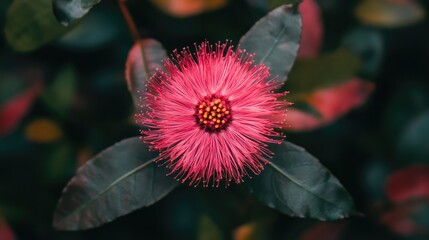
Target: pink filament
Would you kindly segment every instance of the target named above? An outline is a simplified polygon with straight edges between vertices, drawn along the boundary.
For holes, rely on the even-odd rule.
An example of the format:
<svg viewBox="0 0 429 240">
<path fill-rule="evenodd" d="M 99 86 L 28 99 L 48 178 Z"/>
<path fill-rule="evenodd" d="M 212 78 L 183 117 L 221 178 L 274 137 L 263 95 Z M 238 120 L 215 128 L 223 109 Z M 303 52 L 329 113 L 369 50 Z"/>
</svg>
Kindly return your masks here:
<svg viewBox="0 0 429 240">
<path fill-rule="evenodd" d="M 229 185 L 230 180 L 239 183 L 243 181 L 243 176 L 260 173 L 272 155 L 271 151 L 267 147 L 267 143 L 281 143 L 282 135 L 276 132 L 274 128 L 281 128 L 286 112 L 285 107 L 290 103 L 277 100 L 286 93 L 273 93 L 281 85 L 269 79 L 269 68 L 262 64 L 254 65 L 253 56 L 240 49 L 233 51 L 232 46 L 227 43 L 223 44 L 217 43 L 214 47 L 206 41 L 197 47 L 197 53 L 192 55 L 187 47 L 180 52 L 174 51 L 172 59 L 167 59 L 164 63 L 167 72 L 158 71 L 150 80 L 142 102 L 146 110 L 137 115 L 137 121 L 149 129 L 142 131 L 144 141 L 151 149 L 160 151 L 160 160 L 165 161 L 177 178 L 183 182 L 188 181 L 190 185 L 198 185 L 202 180 L 203 186 L 208 186 L 210 182 L 216 187 L 223 179 Z M 195 119 L 195 107 L 205 96 L 222 96 L 228 99 L 233 117 L 226 128 L 221 131 L 212 132 L 202 129 Z"/>
</svg>

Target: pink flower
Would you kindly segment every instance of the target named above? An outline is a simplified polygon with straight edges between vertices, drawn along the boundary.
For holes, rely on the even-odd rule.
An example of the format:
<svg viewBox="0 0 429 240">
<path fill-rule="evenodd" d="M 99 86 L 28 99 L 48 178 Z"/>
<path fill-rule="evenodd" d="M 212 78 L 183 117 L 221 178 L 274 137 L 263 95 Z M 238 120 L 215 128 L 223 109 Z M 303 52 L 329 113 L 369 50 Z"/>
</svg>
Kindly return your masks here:
<svg viewBox="0 0 429 240">
<path fill-rule="evenodd" d="M 189 181 L 190 185 L 198 185 L 202 180 L 203 186 L 208 186 L 211 181 L 215 187 L 224 179 L 228 187 L 230 181 L 243 182 L 243 177 L 250 174 L 259 174 L 273 153 L 267 148 L 268 143 L 281 143 L 283 136 L 274 130 L 284 125 L 285 108 L 289 103 L 277 99 L 287 93 L 273 93 L 281 84 L 269 79 L 269 68 L 262 64 L 254 65 L 253 56 L 240 49 L 234 51 L 231 45 L 218 43 L 214 47 L 206 41 L 196 47 L 196 54 L 191 54 L 188 47 L 180 52 L 174 51 L 172 59 L 167 59 L 164 63 L 167 72 L 158 71 L 148 82 L 142 103 L 145 110 L 136 115 L 138 122 L 149 129 L 142 130 L 143 140 L 151 149 L 160 151 L 159 161 L 164 161 L 181 182 Z"/>
</svg>

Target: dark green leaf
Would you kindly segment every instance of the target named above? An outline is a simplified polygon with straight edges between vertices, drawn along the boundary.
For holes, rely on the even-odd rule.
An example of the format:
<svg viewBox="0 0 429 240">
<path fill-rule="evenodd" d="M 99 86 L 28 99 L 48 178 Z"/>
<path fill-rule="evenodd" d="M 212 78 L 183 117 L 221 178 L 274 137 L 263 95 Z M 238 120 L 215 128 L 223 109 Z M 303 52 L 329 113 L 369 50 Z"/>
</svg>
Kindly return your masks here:
<svg viewBox="0 0 429 240">
<path fill-rule="evenodd" d="M 400 83 L 392 94 L 393 96 L 385 107 L 386 111 L 384 118 L 383 116 L 384 127 L 386 130 L 386 138 L 393 142 L 398 145 L 398 141 L 406 128 L 415 117 L 424 113 L 428 110 L 429 102 L 429 97 L 427 88 L 425 84 L 412 81 L 409 81 L 409 76 L 405 75 L 405 76 L 400 77 Z M 408 157 L 403 159 L 408 166 Z"/>
<path fill-rule="evenodd" d="M 55 16 L 60 23 L 66 26 L 73 21 L 82 17 L 89 12 L 94 5 L 98 4 L 102 0 L 53 0 L 53 9 Z"/>
<path fill-rule="evenodd" d="M 7 101 L 27 88 L 28 83 L 27 83 L 16 74 L 12 74 L 7 72 L 5 73 L 1 72 L 0 75 L 0 106 L 5 102 Z"/>
<path fill-rule="evenodd" d="M 19 129 L 19 130 L 13 132 L 7 136 L 5 137 L 0 138 L 0 155 L 5 156 L 8 156 L 16 154 L 23 153 L 22 149 L 26 149 L 29 151 L 25 151 L 25 154 L 29 155 L 30 150 L 32 146 L 30 142 L 26 139 L 23 129 Z M 7 158 L 3 158 L 0 160 L 5 160 L 8 158 L 6 157 Z"/>
<path fill-rule="evenodd" d="M 148 147 L 141 142 L 138 137 L 133 137 L 122 141 L 104 150 L 83 166 L 78 170 L 76 175 L 68 184 L 64 190 L 54 215 L 54 228 L 61 230 L 81 230 L 96 227 L 111 221 L 116 218 L 139 208 L 153 204 L 159 200 L 176 187 L 178 183 L 166 175 L 168 170 L 164 167 L 158 167 L 154 162 L 154 154 L 148 151 Z"/>
<path fill-rule="evenodd" d="M 257 64 L 262 63 L 269 67 L 271 75 L 276 77 L 276 82 L 284 82 L 295 60 L 299 46 L 302 24 L 300 14 L 294 10 L 290 5 L 283 5 L 270 12 L 269 14 L 260 20 L 240 39 L 240 48 L 244 49 L 250 53 L 255 53 L 255 63 Z"/>
<path fill-rule="evenodd" d="M 387 164 L 387 161 L 382 161 L 378 159 L 373 159 L 368 162 L 361 173 L 362 175 L 360 178 L 363 186 L 366 190 L 367 194 L 372 197 L 370 198 L 378 201 L 382 201 L 385 197 L 384 188 L 388 176 L 391 172 L 391 170 Z"/>
<path fill-rule="evenodd" d="M 399 155 L 407 164 L 419 162 L 423 162 L 425 163 L 429 162 L 429 111 L 427 111 L 420 115 L 412 121 L 409 124 L 404 130 L 399 142 L 397 148 Z"/>
<path fill-rule="evenodd" d="M 369 78 L 373 77 L 377 72 L 379 68 L 382 61 L 383 53 L 383 40 L 381 34 L 377 31 L 373 29 L 362 27 L 358 27 L 350 32 L 345 38 L 343 42 L 343 47 L 347 49 L 360 58 L 363 65 L 359 71 L 362 77 Z"/>
<path fill-rule="evenodd" d="M 145 90 L 145 86 L 152 75 L 155 74 L 157 69 L 164 70 L 164 67 L 161 60 L 168 58 L 167 57 L 166 51 L 160 43 L 153 39 L 144 39 L 137 43 L 136 43 L 130 51 L 127 58 L 125 74 L 126 79 L 128 88 L 132 96 L 137 112 L 144 106 L 140 101 L 140 97 L 142 96 L 142 91 Z"/>
<path fill-rule="evenodd" d="M 49 42 L 65 33 L 70 29 L 60 25 L 55 19 L 51 10 L 51 0 L 14 0 L 6 13 L 5 36 L 10 46 L 18 51 L 29 51 L 34 50 Z"/>
<path fill-rule="evenodd" d="M 73 102 L 76 88 L 76 74 L 74 70 L 72 65 L 66 65 L 60 69 L 53 82 L 44 92 L 42 96 L 42 100 L 47 107 L 62 117 L 67 117 Z"/>
<path fill-rule="evenodd" d="M 254 7 L 258 8 L 262 10 L 268 11 L 276 8 L 282 5 L 287 4 L 297 4 L 303 1 L 301 0 L 246 0 L 248 4 Z"/>
<path fill-rule="evenodd" d="M 73 50 L 80 50 L 78 51 L 87 50 L 92 51 L 104 47 L 119 37 L 123 31 L 127 31 L 127 29 L 123 22 L 120 12 L 112 6 L 108 5 L 100 5 L 100 6 L 92 10 L 86 17 L 82 19 L 76 27 L 59 39 L 58 44 L 63 47 Z"/>
<path fill-rule="evenodd" d="M 414 222 L 420 227 L 425 229 L 429 229 L 429 205 L 426 201 L 422 201 L 422 202 L 417 212 L 416 212 L 411 216 L 413 221 Z"/>
<path fill-rule="evenodd" d="M 352 199 L 348 193 L 336 178 L 315 158 L 302 148 L 288 142 L 284 142 L 283 144 L 274 146 L 271 150 L 275 153 L 274 157 L 263 172 L 248 182 L 250 190 L 259 200 L 271 207 L 291 216 L 302 217 L 308 217 L 323 220 L 334 220 L 347 217 L 356 213 Z"/>
<path fill-rule="evenodd" d="M 75 155 L 72 146 L 68 143 L 61 143 L 61 145 L 55 145 L 52 149 L 47 155 L 44 162 L 44 167 L 43 176 L 46 181 L 50 183 L 56 183 L 60 181 L 66 180 L 73 172 L 72 172 L 76 163 L 74 160 Z"/>
<path fill-rule="evenodd" d="M 289 75 L 285 88 L 286 89 L 292 92 L 285 97 L 290 101 L 293 101 L 302 98 L 315 91 L 321 89 L 336 85 L 346 81 L 357 74 L 361 66 L 359 58 L 346 49 L 340 48 L 334 52 L 311 59 L 298 59 Z"/>
</svg>

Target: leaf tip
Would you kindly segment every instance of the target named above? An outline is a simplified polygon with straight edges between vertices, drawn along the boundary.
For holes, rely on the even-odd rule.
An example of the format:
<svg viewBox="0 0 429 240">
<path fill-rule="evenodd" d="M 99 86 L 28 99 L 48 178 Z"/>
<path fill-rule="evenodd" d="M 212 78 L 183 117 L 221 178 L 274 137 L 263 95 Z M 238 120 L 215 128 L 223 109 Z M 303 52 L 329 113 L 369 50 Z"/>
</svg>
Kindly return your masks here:
<svg viewBox="0 0 429 240">
<path fill-rule="evenodd" d="M 52 0 L 52 11 L 56 20 L 62 25 L 64 26 L 68 26 L 70 24 L 70 20 L 67 17 L 67 16 L 62 8 L 58 5 L 58 1 L 54 0 L 53 2 Z"/>
</svg>

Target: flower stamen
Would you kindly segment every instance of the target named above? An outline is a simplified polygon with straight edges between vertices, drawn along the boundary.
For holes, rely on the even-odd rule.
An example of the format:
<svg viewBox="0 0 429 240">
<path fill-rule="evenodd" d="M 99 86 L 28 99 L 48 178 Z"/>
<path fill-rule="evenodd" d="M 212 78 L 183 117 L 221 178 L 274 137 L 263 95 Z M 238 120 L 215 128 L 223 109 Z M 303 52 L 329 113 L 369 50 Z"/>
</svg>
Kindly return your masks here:
<svg viewBox="0 0 429 240">
<path fill-rule="evenodd" d="M 231 109 L 229 101 L 225 97 L 212 95 L 213 96 L 207 96 L 202 99 L 198 103 L 195 108 L 195 115 L 197 123 L 201 128 L 208 132 L 218 132 L 222 130 L 225 130 L 229 123 L 231 122 L 232 118 L 230 113 Z"/>
</svg>

